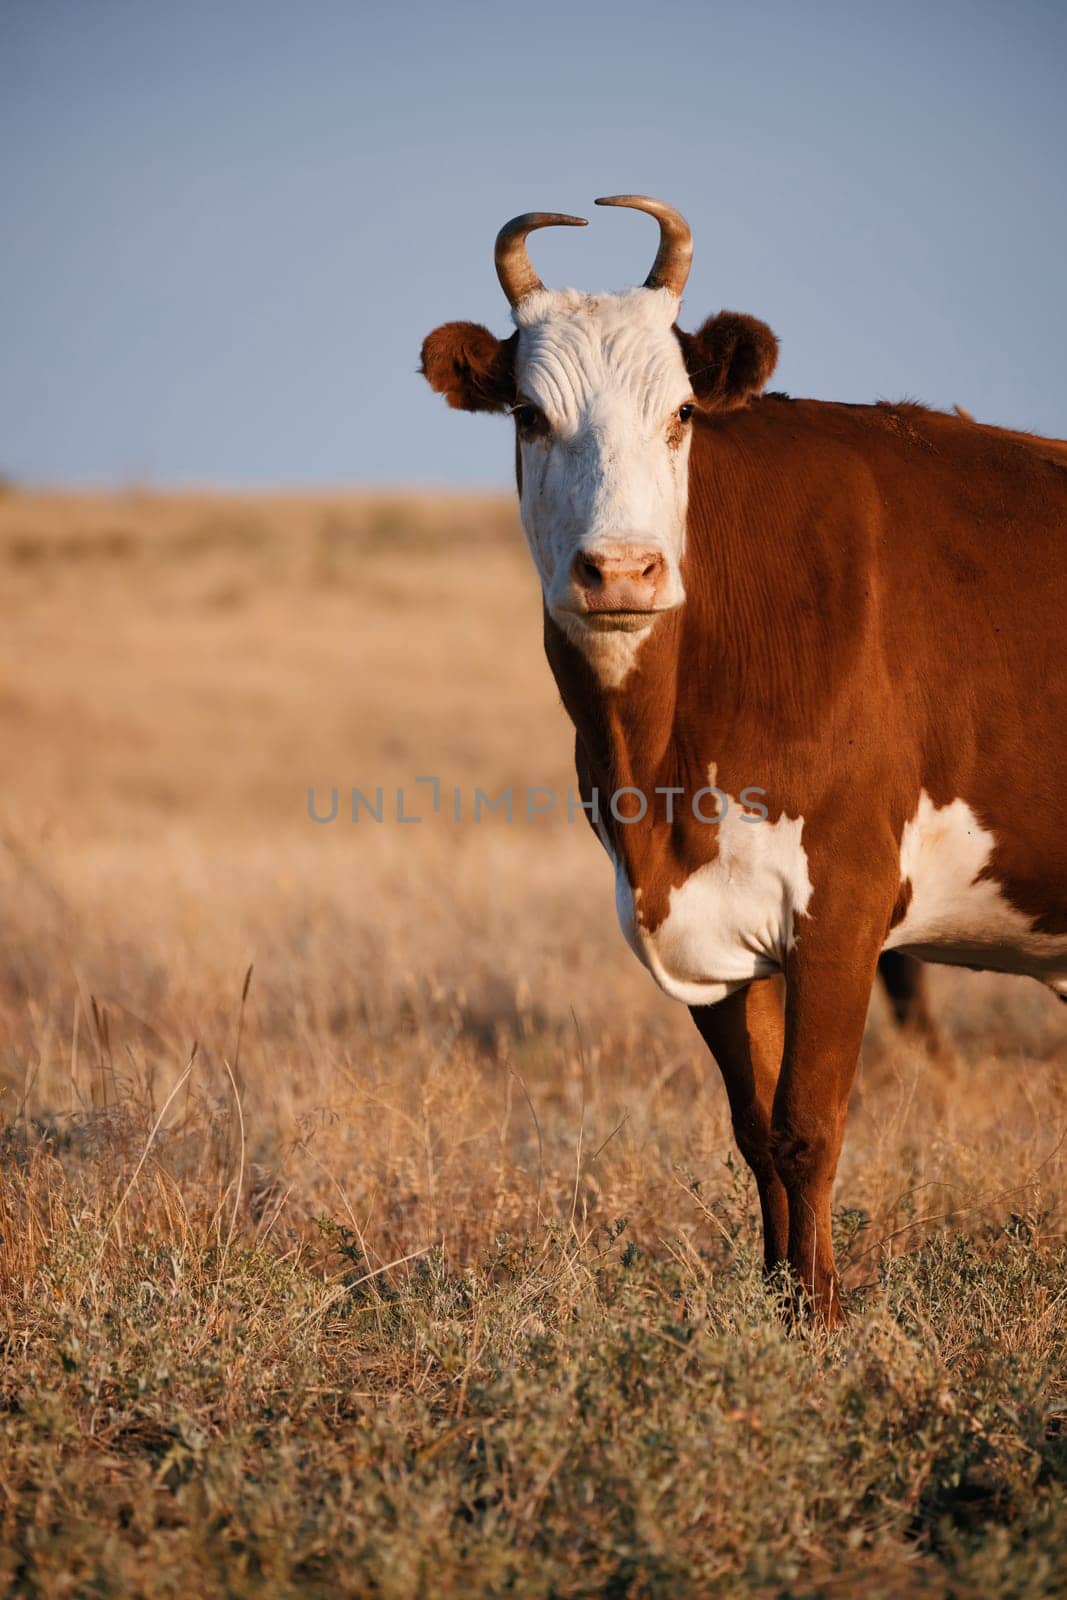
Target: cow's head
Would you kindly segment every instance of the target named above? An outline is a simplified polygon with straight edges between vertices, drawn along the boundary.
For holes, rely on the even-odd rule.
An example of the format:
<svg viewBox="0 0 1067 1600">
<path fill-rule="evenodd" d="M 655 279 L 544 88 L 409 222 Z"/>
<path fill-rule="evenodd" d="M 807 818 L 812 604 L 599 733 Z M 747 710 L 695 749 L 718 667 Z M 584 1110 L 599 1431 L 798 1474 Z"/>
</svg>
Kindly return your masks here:
<svg viewBox="0 0 1067 1600">
<path fill-rule="evenodd" d="M 422 370 L 433 388 L 459 409 L 511 412 L 517 431 L 521 515 L 550 613 L 573 639 L 595 655 L 599 634 L 642 633 L 685 600 L 681 564 L 685 541 L 689 457 L 694 416 L 700 411 L 736 409 L 764 386 L 774 366 L 778 343 L 767 325 L 734 313 L 720 313 L 692 335 L 674 327 L 692 256 L 691 232 L 681 215 L 661 202 L 641 196 L 615 196 L 595 203 L 640 209 L 658 218 L 661 236 L 657 257 L 643 287 L 609 295 L 547 290 L 531 267 L 525 241 L 531 230 L 552 224 L 585 225 L 581 218 L 539 212 L 520 216 L 501 229 L 494 252 L 499 279 L 511 306 L 516 332 L 504 342 L 476 323 L 449 323 L 429 334 L 422 348 Z"/>
</svg>

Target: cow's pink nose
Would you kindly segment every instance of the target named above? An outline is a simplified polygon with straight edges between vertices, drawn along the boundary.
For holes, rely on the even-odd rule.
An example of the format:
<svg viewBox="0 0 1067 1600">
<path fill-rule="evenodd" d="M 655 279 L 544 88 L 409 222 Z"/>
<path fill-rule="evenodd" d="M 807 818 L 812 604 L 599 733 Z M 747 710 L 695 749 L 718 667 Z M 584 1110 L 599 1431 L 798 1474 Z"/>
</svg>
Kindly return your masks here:
<svg viewBox="0 0 1067 1600">
<path fill-rule="evenodd" d="M 572 563 L 572 578 L 586 609 L 591 612 L 647 611 L 656 609 L 658 591 L 667 571 L 666 560 L 660 552 L 625 541 L 601 542 L 594 548 L 578 552 Z"/>
</svg>

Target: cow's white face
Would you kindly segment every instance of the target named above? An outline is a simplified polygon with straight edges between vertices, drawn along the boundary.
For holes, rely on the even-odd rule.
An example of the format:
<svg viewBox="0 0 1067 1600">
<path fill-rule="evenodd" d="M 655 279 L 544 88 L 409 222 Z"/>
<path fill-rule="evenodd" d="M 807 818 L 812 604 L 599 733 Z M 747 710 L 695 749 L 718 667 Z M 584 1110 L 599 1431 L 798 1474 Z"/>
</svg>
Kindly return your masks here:
<svg viewBox="0 0 1067 1600">
<path fill-rule="evenodd" d="M 692 415 L 698 399 L 702 412 L 723 412 L 743 406 L 763 388 L 775 366 L 778 342 L 768 325 L 738 313 L 721 311 L 691 334 L 673 328 L 693 254 L 690 229 L 678 211 L 649 196 L 621 195 L 598 199 L 598 205 L 627 207 L 656 217 L 661 243 L 643 287 L 612 295 L 546 290 L 528 258 L 526 236 L 543 226 L 582 225 L 583 219 L 558 213 L 532 212 L 515 217 L 498 232 L 494 248 L 495 269 L 511 309 L 517 333 L 504 342 L 477 322 L 445 322 L 423 340 L 421 372 L 450 406 L 473 412 L 512 412 L 518 430 L 521 515 L 551 617 L 582 651 L 605 687 L 620 687 L 664 614 L 685 602 L 681 575 L 686 526 Z"/>
<path fill-rule="evenodd" d="M 676 608 L 685 600 L 680 571 L 685 538 L 693 389 L 673 326 L 680 302 L 669 290 L 640 288 L 618 294 L 588 295 L 572 290 L 540 290 L 522 301 L 512 314 L 519 333 L 515 362 L 515 410 L 521 460 L 521 516 L 549 610 L 571 638 L 592 653 L 599 651 L 595 635 L 646 632 L 663 612 Z"/>
</svg>

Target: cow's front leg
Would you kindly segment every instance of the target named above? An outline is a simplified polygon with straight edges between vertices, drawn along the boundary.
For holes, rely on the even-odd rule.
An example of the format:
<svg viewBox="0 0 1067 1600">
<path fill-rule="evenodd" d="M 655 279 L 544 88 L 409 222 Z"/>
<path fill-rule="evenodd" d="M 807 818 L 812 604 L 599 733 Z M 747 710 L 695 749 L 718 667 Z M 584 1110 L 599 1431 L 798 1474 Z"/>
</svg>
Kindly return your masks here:
<svg viewBox="0 0 1067 1600">
<path fill-rule="evenodd" d="M 844 884 L 837 884 L 836 906 L 816 893 L 812 917 L 804 919 L 786 965 L 787 990 L 784 1057 L 772 1111 L 772 1147 L 776 1169 L 787 1193 L 789 1221 L 788 1261 L 817 1316 L 829 1328 L 843 1321 L 831 1236 L 831 1197 L 842 1141 L 848 1103 L 888 911 L 864 902 L 859 893 L 843 894 Z"/>
<path fill-rule="evenodd" d="M 783 1043 L 783 1019 L 777 979 L 759 979 L 715 1005 L 691 1007 L 692 1015 L 721 1072 L 728 1095 L 734 1133 L 739 1150 L 755 1176 L 762 1214 L 765 1269 L 769 1272 L 786 1257 L 789 1235 L 786 1191 L 774 1165 L 771 1142 L 771 1112 L 782 1059 Z"/>
</svg>

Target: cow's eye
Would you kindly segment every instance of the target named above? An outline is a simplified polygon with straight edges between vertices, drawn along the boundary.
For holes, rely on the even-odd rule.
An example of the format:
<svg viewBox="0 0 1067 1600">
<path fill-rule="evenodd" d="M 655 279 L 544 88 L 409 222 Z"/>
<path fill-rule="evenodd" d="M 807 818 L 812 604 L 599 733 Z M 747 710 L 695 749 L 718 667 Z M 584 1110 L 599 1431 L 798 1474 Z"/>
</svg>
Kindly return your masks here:
<svg viewBox="0 0 1067 1600">
<path fill-rule="evenodd" d="M 537 407 L 528 403 L 521 402 L 512 408 L 512 414 L 520 431 L 530 433 L 542 428 L 544 424 L 544 417 Z"/>
<path fill-rule="evenodd" d="M 679 422 L 686 423 L 691 419 L 695 408 L 693 403 L 685 403 L 679 409 L 677 414 Z"/>
</svg>

